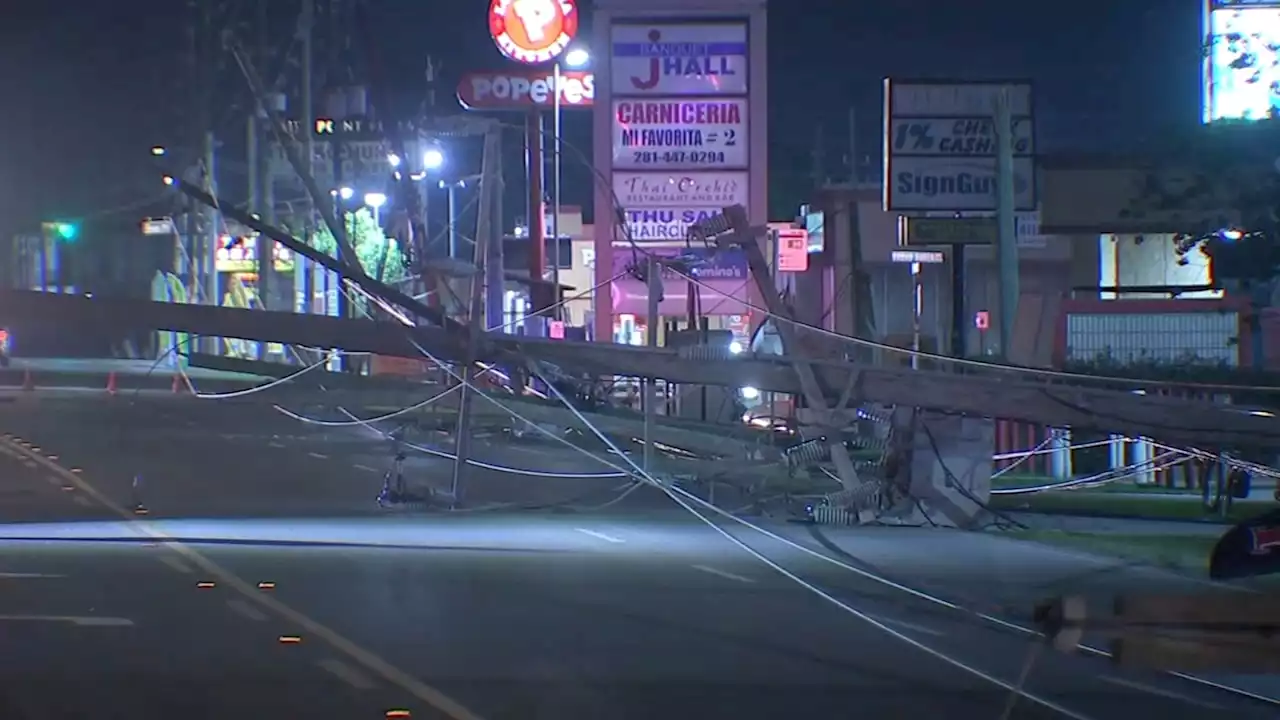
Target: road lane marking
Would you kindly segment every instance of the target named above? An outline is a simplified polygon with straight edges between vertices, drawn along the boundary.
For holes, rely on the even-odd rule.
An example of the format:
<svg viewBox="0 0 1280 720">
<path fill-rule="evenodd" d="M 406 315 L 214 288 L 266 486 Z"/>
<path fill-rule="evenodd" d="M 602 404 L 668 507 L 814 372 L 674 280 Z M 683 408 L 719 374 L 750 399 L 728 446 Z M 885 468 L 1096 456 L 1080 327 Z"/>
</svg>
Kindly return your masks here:
<svg viewBox="0 0 1280 720">
<path fill-rule="evenodd" d="M 361 464 L 356 464 L 353 466 L 357 469 L 364 470 L 370 472 L 380 472 L 375 468 L 367 465 Z"/>
<path fill-rule="evenodd" d="M 755 580 L 747 577 L 724 571 L 709 566 L 696 564 L 691 566 L 697 570 L 723 578 L 747 584 L 752 584 L 756 582 Z"/>
<path fill-rule="evenodd" d="M 314 458 L 321 459 L 328 459 L 327 455 L 315 452 L 309 452 L 308 455 Z"/>
<path fill-rule="evenodd" d="M 616 544 L 624 543 L 625 541 L 607 534 L 585 528 L 575 528 L 576 531 L 591 537 L 611 543 Z"/>
<path fill-rule="evenodd" d="M 882 623 L 899 627 L 905 629 L 937 637 L 944 637 L 947 633 L 929 627 L 893 618 L 872 614 L 867 614 L 867 616 Z"/>
<path fill-rule="evenodd" d="M 268 446 L 276 448 L 285 448 L 286 445 L 277 441 L 268 441 Z"/>
<path fill-rule="evenodd" d="M 36 579 L 59 578 L 65 578 L 65 575 L 57 574 L 50 574 L 26 572 L 0 572 L 0 579 Z"/>
<path fill-rule="evenodd" d="M 1100 675 L 1099 679 L 1105 682 L 1169 699 L 1180 701 L 1206 709 L 1221 711 L 1223 707 L 1179 693 L 1139 682 L 1118 677 Z"/>
<path fill-rule="evenodd" d="M 328 658 L 317 662 L 319 666 L 356 689 L 365 690 L 373 689 L 376 685 L 368 676 L 344 662 L 335 658 Z"/>
<path fill-rule="evenodd" d="M 92 502 L 87 498 L 82 495 L 76 495 L 71 499 L 77 504 L 86 507 L 92 506 Z"/>
<path fill-rule="evenodd" d="M 29 615 L 0 615 L 0 622 L 57 622 L 73 624 L 79 626 L 116 627 L 133 626 L 135 622 L 126 618 L 103 616 L 51 616 Z"/>
<path fill-rule="evenodd" d="M 84 479 L 82 475 L 45 459 L 41 456 L 36 459 L 49 471 L 60 475 L 122 519 L 142 536 L 162 542 L 167 549 L 191 562 L 209 575 L 215 577 L 264 610 L 274 614 L 326 642 L 361 666 L 434 708 L 453 720 L 483 720 L 481 717 L 438 689 L 425 683 L 318 622 L 276 599 L 273 594 L 263 593 L 236 575 L 225 569 L 191 547 L 178 541 L 148 522 L 136 519 L 130 511 L 116 503 Z"/>
<path fill-rule="evenodd" d="M 234 612 L 248 619 L 259 622 L 263 622 L 269 619 L 267 615 L 257 608 L 243 600 L 238 598 L 234 598 L 227 601 L 227 606 Z"/>
<path fill-rule="evenodd" d="M 178 558 L 168 554 L 164 554 L 159 557 L 159 561 L 179 572 L 190 575 L 193 571 L 191 567 Z"/>
</svg>

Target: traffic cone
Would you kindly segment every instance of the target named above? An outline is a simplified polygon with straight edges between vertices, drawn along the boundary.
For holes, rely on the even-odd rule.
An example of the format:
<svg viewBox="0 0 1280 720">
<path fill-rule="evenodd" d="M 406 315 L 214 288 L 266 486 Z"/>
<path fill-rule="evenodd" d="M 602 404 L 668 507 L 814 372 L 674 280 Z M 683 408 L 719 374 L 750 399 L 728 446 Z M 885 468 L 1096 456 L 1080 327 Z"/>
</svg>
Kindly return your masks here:
<svg viewBox="0 0 1280 720">
<path fill-rule="evenodd" d="M 34 380 L 30 369 L 26 369 L 24 372 L 22 388 L 25 391 L 32 391 L 35 389 Z"/>
<path fill-rule="evenodd" d="M 117 376 L 114 371 L 109 373 L 107 380 L 106 390 L 108 394 L 113 396 L 117 394 Z"/>
</svg>

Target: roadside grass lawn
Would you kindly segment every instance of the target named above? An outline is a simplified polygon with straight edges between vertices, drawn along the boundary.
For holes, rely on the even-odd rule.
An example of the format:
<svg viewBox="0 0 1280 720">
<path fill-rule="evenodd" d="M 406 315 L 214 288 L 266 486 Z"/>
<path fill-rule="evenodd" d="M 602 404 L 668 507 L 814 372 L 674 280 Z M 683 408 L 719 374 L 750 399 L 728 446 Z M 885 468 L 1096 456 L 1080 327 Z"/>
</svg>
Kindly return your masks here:
<svg viewBox="0 0 1280 720">
<path fill-rule="evenodd" d="M 1233 502 L 1225 515 L 1206 509 L 1198 498 L 1162 493 L 1118 494 L 1114 492 L 1099 492 L 1091 490 L 1066 490 L 1017 495 L 996 495 L 991 497 L 991 506 L 997 510 L 1177 520 L 1190 520 L 1233 524 L 1253 517 L 1276 507 L 1276 503 L 1270 500 L 1254 499 Z"/>
</svg>

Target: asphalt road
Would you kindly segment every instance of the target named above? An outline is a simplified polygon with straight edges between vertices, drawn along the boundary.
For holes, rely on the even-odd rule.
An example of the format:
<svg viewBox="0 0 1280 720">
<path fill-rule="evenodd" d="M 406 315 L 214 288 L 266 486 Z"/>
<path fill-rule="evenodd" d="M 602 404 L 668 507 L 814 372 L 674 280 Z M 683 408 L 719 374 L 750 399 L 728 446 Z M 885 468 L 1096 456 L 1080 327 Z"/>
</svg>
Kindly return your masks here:
<svg viewBox="0 0 1280 720">
<path fill-rule="evenodd" d="M 647 488 L 601 509 L 617 492 L 618 480 L 562 477 L 608 468 L 532 442 L 514 447 L 478 440 L 477 457 L 553 474 L 551 478 L 476 472 L 467 480 L 467 511 L 451 515 L 379 513 L 372 503 L 390 456 L 387 445 L 362 429 L 305 426 L 261 404 L 143 394 L 111 398 L 85 393 L 28 395 L 0 406 L 0 634 L 0 716 L 11 718 L 290 717 L 363 719 L 403 708 L 415 718 L 721 718 L 933 716 L 999 718 L 1032 657 L 1013 718 L 1273 717 L 1280 708 L 1182 678 L 1116 669 L 1098 656 L 1039 651 L 1018 627 L 1035 600 L 1066 589 L 1102 596 L 1118 591 L 1205 592 L 1215 589 L 1170 575 L 995 537 L 913 528 L 823 529 L 770 525 L 790 546 L 722 520 L 717 525 L 765 557 L 762 561 Z M 419 459 L 408 467 L 414 478 L 441 488 L 449 485 L 449 463 Z M 558 513 L 519 509 L 555 503 Z M 518 507 L 483 511 L 503 499 Z"/>
</svg>

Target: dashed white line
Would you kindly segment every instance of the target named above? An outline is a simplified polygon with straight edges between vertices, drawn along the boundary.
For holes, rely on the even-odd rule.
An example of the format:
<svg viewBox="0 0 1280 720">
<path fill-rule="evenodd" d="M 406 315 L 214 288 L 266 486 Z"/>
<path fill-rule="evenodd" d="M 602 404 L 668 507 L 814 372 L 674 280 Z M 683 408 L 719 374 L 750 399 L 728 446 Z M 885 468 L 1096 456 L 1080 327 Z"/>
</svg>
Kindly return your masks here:
<svg viewBox="0 0 1280 720">
<path fill-rule="evenodd" d="M 866 615 L 872 619 L 885 624 L 937 637 L 944 637 L 947 633 L 929 627 L 893 618 L 871 614 Z"/>
<path fill-rule="evenodd" d="M 234 598 L 227 601 L 227 606 L 234 612 L 250 620 L 261 622 L 268 620 L 268 616 L 257 608 L 238 598 Z"/>
<path fill-rule="evenodd" d="M 328 459 L 327 455 L 315 452 L 309 452 L 308 455 L 314 458 L 321 459 Z"/>
<path fill-rule="evenodd" d="M 67 576 L 58 574 L 50 574 L 26 572 L 0 572 L 0 579 L 32 579 L 55 578 L 63 578 Z"/>
<path fill-rule="evenodd" d="M 275 441 L 271 441 L 267 443 L 269 447 L 278 448 L 286 448 L 285 444 Z"/>
<path fill-rule="evenodd" d="M 103 616 L 51 616 L 29 615 L 0 615 L 0 622 L 60 622 L 73 624 L 78 626 L 117 627 L 134 625 L 133 621 L 126 618 Z"/>
<path fill-rule="evenodd" d="M 189 574 L 193 572 L 190 566 L 183 562 L 179 559 L 169 554 L 165 554 L 160 556 L 159 560 L 173 569 L 184 574 Z"/>
<path fill-rule="evenodd" d="M 1111 676 L 1098 676 L 1103 681 L 1109 683 L 1186 703 L 1210 710 L 1222 710 L 1222 707 L 1208 702 L 1179 693 L 1128 679 Z"/>
<path fill-rule="evenodd" d="M 619 538 L 603 533 L 585 528 L 575 528 L 576 531 L 586 535 L 609 543 L 618 544 L 624 543 L 625 541 Z"/>
<path fill-rule="evenodd" d="M 354 464 L 354 468 L 370 472 L 380 472 L 377 468 L 362 464 Z"/>
<path fill-rule="evenodd" d="M 747 584 L 752 584 L 756 582 L 755 580 L 747 577 L 724 571 L 705 565 L 691 565 L 694 569 L 723 578 Z"/>
<path fill-rule="evenodd" d="M 319 666 L 353 687 L 362 690 L 372 689 L 375 685 L 370 678 L 355 668 L 335 658 L 328 658 L 317 662 Z"/>
<path fill-rule="evenodd" d="M 84 507 L 88 507 L 92 506 L 92 502 L 86 497 L 82 495 L 76 495 L 72 497 L 72 501 L 79 505 Z"/>
</svg>

